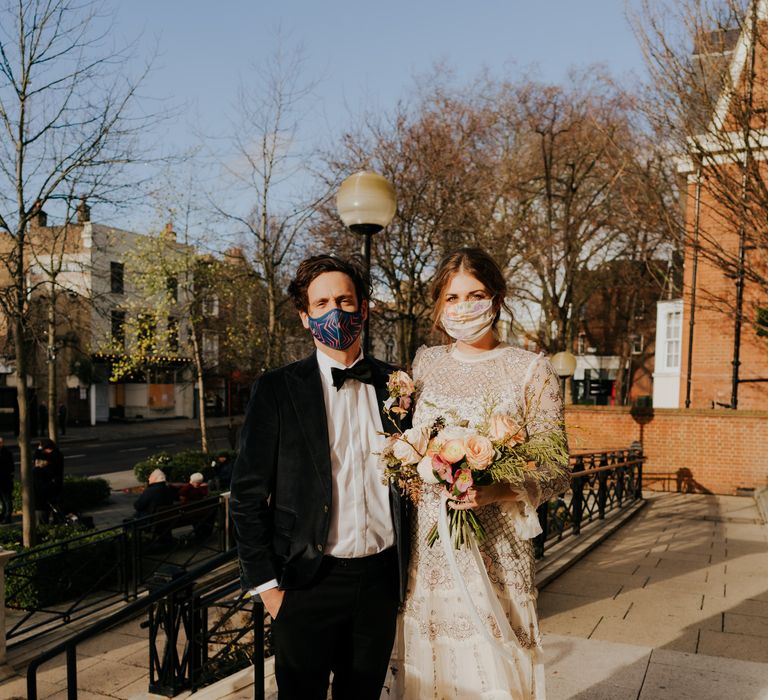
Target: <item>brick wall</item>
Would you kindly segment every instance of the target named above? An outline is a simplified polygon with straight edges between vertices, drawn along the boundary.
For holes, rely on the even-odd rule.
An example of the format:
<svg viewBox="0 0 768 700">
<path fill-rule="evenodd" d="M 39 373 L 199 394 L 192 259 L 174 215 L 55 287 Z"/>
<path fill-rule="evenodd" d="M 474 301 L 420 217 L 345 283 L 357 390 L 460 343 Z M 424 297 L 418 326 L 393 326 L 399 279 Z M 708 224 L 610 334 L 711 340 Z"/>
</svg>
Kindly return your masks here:
<svg viewBox="0 0 768 700">
<path fill-rule="evenodd" d="M 696 307 L 691 368 L 691 407 L 708 409 L 730 404 L 731 398 L 736 292 L 736 281 L 703 254 L 698 255 L 696 286 Z M 768 342 L 756 334 L 754 323 L 758 307 L 767 306 L 766 291 L 747 277 L 745 281 L 740 356 L 740 379 L 768 377 Z M 739 220 L 735 214 L 725 212 L 712 188 L 705 183 L 701 189 L 699 243 L 702 250 L 714 250 L 715 243 L 725 256 L 737 257 Z M 695 215 L 695 178 L 689 181 L 686 202 L 686 234 L 683 296 L 684 302 L 681 365 L 680 406 L 685 407 L 689 340 L 689 326 L 693 285 L 693 243 Z M 739 384 L 738 409 L 761 410 L 768 406 L 768 382 Z M 749 250 L 746 256 L 746 267 L 764 265 L 758 251 Z M 739 183 L 740 175 L 735 170 L 733 182 Z"/>
<path fill-rule="evenodd" d="M 694 490 L 722 494 L 734 494 L 738 488 L 768 487 L 768 411 L 754 411 L 654 409 L 650 416 L 634 418 L 628 407 L 603 407 L 569 406 L 566 411 L 566 425 L 572 452 L 620 448 L 627 448 L 632 441 L 642 441 L 647 460 L 646 472 L 669 474 L 673 482 L 679 477 Z"/>
</svg>

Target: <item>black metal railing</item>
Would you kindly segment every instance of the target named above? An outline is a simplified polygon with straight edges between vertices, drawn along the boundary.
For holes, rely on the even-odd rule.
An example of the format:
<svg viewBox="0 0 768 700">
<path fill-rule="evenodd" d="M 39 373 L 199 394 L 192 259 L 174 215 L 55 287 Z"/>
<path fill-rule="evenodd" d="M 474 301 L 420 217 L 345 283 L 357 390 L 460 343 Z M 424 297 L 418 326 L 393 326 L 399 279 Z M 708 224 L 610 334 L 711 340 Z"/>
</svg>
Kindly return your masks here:
<svg viewBox="0 0 768 700">
<path fill-rule="evenodd" d="M 262 697 L 264 690 L 264 632 L 267 621 L 262 603 L 240 592 L 237 568 L 233 568 L 229 575 L 202 582 L 194 581 L 159 600 L 150 607 L 147 625 L 149 630 L 149 692 L 172 697 L 186 690 L 194 691 L 203 686 L 208 685 L 250 665 L 254 665 L 256 697 Z"/>
<path fill-rule="evenodd" d="M 204 562 L 231 547 L 227 498 L 216 496 L 195 502 L 165 509 L 153 515 L 127 521 L 120 526 L 83 533 L 72 538 L 19 553 L 9 561 L 5 569 L 6 607 L 20 611 L 20 615 L 10 615 L 6 635 L 10 643 L 24 641 L 105 609 L 119 602 L 134 599 L 146 589 L 147 582 L 160 567 L 170 564 L 185 568 Z"/>
<path fill-rule="evenodd" d="M 27 668 L 28 700 L 37 700 L 36 674 L 40 665 L 62 653 L 66 653 L 68 699 L 77 698 L 77 645 L 147 611 L 149 671 L 149 691 L 171 697 L 187 690 L 196 690 L 249 665 L 254 668 L 254 698 L 264 699 L 264 675 L 265 633 L 270 623 L 258 596 L 250 598 L 240 593 L 235 551 L 230 549 L 187 572 L 177 563 L 154 568 L 154 576 L 146 580 L 147 595 L 37 657 Z M 576 455 L 571 458 L 571 489 L 538 509 L 544 532 L 537 539 L 535 548 L 537 559 L 551 546 L 569 535 L 579 535 L 586 523 L 603 519 L 608 512 L 626 507 L 641 499 L 644 455 L 639 450 L 620 450 Z"/>
<path fill-rule="evenodd" d="M 250 664 L 254 666 L 254 697 L 258 700 L 264 699 L 264 608 L 259 596 L 247 597 L 239 593 L 236 551 L 232 548 L 187 572 L 179 571 L 177 577 L 149 592 L 145 596 L 35 657 L 27 667 L 27 700 L 38 700 L 37 673 L 41 665 L 62 653 L 66 655 L 68 700 L 77 700 L 77 646 L 141 614 L 149 610 L 150 662 L 150 691 L 170 696 L 214 681 Z M 239 616 L 237 629 L 230 622 Z M 249 655 L 242 652 L 245 646 L 250 648 Z M 217 608 L 225 612 L 216 615 Z"/>
<path fill-rule="evenodd" d="M 534 540 L 534 551 L 537 559 L 543 557 L 547 549 L 569 535 L 578 536 L 586 523 L 604 519 L 607 512 L 624 508 L 642 499 L 642 485 L 644 456 L 641 450 L 615 450 L 573 455 L 570 460 L 571 486 L 567 492 L 539 507 L 538 513 L 543 532 Z"/>
</svg>

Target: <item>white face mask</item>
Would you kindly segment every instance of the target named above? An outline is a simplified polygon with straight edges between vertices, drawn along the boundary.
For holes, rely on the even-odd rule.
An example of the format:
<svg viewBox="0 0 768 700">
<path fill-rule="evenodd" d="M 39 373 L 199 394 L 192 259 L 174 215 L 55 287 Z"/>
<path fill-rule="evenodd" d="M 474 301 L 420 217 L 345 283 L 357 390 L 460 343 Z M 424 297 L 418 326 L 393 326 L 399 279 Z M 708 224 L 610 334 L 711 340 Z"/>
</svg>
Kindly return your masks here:
<svg viewBox="0 0 768 700">
<path fill-rule="evenodd" d="M 483 300 L 469 301 L 457 303 L 446 307 L 441 314 L 441 323 L 447 334 L 456 340 L 470 343 L 475 342 L 488 332 L 492 325 L 496 314 L 493 305 L 493 299 L 485 299 Z"/>
</svg>

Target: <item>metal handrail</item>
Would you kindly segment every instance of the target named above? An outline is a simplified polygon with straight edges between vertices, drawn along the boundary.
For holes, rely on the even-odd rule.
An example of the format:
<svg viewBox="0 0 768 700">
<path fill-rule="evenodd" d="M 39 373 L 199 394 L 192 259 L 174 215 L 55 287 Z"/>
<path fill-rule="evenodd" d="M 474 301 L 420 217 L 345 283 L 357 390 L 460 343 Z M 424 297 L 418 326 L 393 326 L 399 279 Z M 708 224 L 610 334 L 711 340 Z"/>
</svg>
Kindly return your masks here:
<svg viewBox="0 0 768 700">
<path fill-rule="evenodd" d="M 76 649 L 77 645 L 112 628 L 117 625 L 134 617 L 162 599 L 187 587 L 197 579 L 236 559 L 237 551 L 233 548 L 212 558 L 203 564 L 183 574 L 166 585 L 127 606 L 38 655 L 30 663 L 27 669 L 27 700 L 37 700 L 37 670 L 44 663 L 62 653 L 66 653 L 67 677 L 67 700 L 77 700 L 77 687 L 76 683 L 77 669 Z"/>
<path fill-rule="evenodd" d="M 623 462 L 619 465 L 610 465 L 592 468 L 576 472 L 572 472 L 570 475 L 571 478 L 593 474 L 600 472 L 614 470 L 617 468 L 636 466 L 640 466 L 644 463 L 644 459 L 638 459 L 634 460 L 630 460 Z"/>
<path fill-rule="evenodd" d="M 128 519 L 121 524 L 98 530 L 91 530 L 65 540 L 55 541 L 31 550 L 21 550 L 6 569 L 6 581 L 17 574 L 22 576 L 29 563 L 40 564 L 49 556 L 58 556 L 63 552 L 80 550 L 111 543 L 120 550 L 112 569 L 104 575 L 116 574 L 116 584 L 104 588 L 94 579 L 94 587 L 86 588 L 68 600 L 64 608 L 57 603 L 36 607 L 18 607 L 27 612 L 7 631 L 6 638 L 24 642 L 36 635 L 50 631 L 51 625 L 62 624 L 96 613 L 120 599 L 127 601 L 138 596 L 144 584 L 144 558 L 156 564 L 169 555 L 152 548 L 164 543 L 158 539 L 158 531 L 189 524 L 213 508 L 217 509 L 220 535 L 218 544 L 212 547 L 208 544 L 200 546 L 201 551 L 224 551 L 233 545 L 225 520 L 228 505 L 226 496 L 219 495 L 180 505 L 174 505 L 147 516 Z M 16 608 L 7 599 L 6 604 Z M 144 535 L 151 535 L 145 542 Z"/>
</svg>

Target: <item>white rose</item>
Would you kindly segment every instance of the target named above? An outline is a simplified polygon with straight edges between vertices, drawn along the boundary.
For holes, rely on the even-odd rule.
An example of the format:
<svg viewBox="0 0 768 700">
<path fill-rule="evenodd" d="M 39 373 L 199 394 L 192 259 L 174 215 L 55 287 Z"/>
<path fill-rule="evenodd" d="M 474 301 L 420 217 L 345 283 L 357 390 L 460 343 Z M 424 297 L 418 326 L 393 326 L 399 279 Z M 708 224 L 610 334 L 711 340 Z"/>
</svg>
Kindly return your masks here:
<svg viewBox="0 0 768 700">
<path fill-rule="evenodd" d="M 421 480 L 425 483 L 439 483 L 439 480 L 435 476 L 433 471 L 432 456 L 429 455 L 422 458 L 418 464 L 417 470 Z"/>
<path fill-rule="evenodd" d="M 428 443 L 428 434 L 425 429 L 411 428 L 401 435 L 396 441 L 393 447 L 393 454 L 396 459 L 405 464 L 417 464 L 422 458 L 426 451 Z"/>
</svg>

